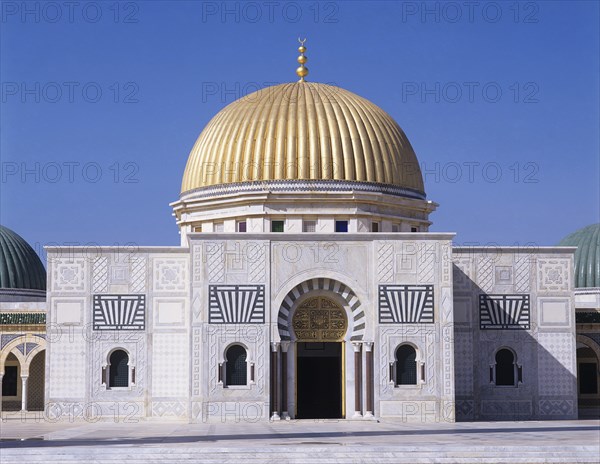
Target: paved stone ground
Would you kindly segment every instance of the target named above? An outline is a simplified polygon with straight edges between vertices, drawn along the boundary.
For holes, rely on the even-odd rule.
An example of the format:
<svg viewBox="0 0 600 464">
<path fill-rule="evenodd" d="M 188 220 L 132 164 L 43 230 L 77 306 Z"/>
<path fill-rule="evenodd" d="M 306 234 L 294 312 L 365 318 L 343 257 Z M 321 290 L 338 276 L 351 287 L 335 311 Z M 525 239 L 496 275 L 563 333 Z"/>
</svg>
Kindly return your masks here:
<svg viewBox="0 0 600 464">
<path fill-rule="evenodd" d="M 148 420 L 131 423 L 101 421 L 93 423 L 82 421 L 52 423 L 29 417 L 19 418 L 13 415 L 1 423 L 0 438 L 0 463 L 97 463 L 125 462 L 129 463 L 188 462 L 227 464 L 274 463 L 310 464 L 315 463 L 460 463 L 600 463 L 600 420 L 573 421 L 446 423 L 405 423 L 398 421 L 291 421 L 248 423 L 211 423 L 193 424 Z"/>
</svg>

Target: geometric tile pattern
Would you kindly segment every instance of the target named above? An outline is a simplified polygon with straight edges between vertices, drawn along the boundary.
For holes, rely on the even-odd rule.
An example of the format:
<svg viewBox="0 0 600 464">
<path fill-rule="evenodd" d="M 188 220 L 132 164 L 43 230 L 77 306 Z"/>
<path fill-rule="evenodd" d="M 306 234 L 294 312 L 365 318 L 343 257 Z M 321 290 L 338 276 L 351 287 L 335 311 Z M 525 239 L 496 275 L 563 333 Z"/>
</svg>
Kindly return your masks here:
<svg viewBox="0 0 600 464">
<path fill-rule="evenodd" d="M 453 260 L 453 278 L 452 276 L 454 290 L 455 292 L 466 291 L 470 291 L 472 283 L 470 276 L 472 275 L 472 258 L 459 258 L 455 257 Z"/>
<path fill-rule="evenodd" d="M 443 343 L 442 356 L 442 366 L 444 379 L 443 382 L 443 393 L 445 400 L 454 403 L 454 394 L 455 390 L 454 381 L 454 336 L 452 324 L 453 302 L 452 289 L 448 287 L 441 287 L 441 330 Z M 448 411 L 452 418 L 454 418 L 454 411 Z"/>
<path fill-rule="evenodd" d="M 538 291 L 552 291 L 556 292 L 561 291 L 569 291 L 570 285 L 569 260 L 563 259 L 540 259 L 538 262 Z"/>
<path fill-rule="evenodd" d="M 437 251 L 435 245 L 428 247 L 424 242 L 419 248 L 417 264 L 418 262 L 418 268 L 417 281 L 421 283 L 433 283 L 434 279 L 435 267 L 437 263 Z"/>
<path fill-rule="evenodd" d="M 456 331 L 454 335 L 454 341 L 455 351 L 454 355 L 455 373 L 455 387 L 456 395 L 469 395 L 473 393 L 474 383 L 473 374 L 474 368 L 472 335 L 470 331 Z"/>
<path fill-rule="evenodd" d="M 572 395 L 575 393 L 575 381 L 576 375 L 574 366 L 575 348 L 573 335 L 566 333 L 548 333 L 540 332 L 538 336 L 538 382 L 539 394 L 543 396 Z"/>
<path fill-rule="evenodd" d="M 27 354 L 28 355 L 32 351 L 39 345 L 36 343 L 27 342 L 29 343 L 25 343 L 25 354 Z"/>
<path fill-rule="evenodd" d="M 503 418 L 507 419 L 519 417 L 523 418 L 531 416 L 533 411 L 532 402 L 529 400 L 516 400 L 512 401 L 507 399 L 502 400 L 481 400 L 481 412 L 483 415 L 492 416 L 498 419 Z"/>
<path fill-rule="evenodd" d="M 505 330 L 518 329 L 530 329 L 530 299 L 529 295 L 492 295 L 480 294 L 479 298 L 480 302 L 480 329 L 501 329 Z"/>
<path fill-rule="evenodd" d="M 188 267 L 185 259 L 166 259 L 154 259 L 153 262 L 154 267 L 153 290 L 156 291 L 185 291 L 186 287 Z"/>
<path fill-rule="evenodd" d="M 160 401 L 156 402 L 152 402 L 152 416 L 164 417 L 165 416 L 171 416 L 182 417 L 186 415 L 187 406 L 183 402 L 177 401 L 168 402 Z"/>
<path fill-rule="evenodd" d="M 540 400 L 539 403 L 540 415 L 570 415 L 574 413 L 574 401 L 561 399 L 557 400 L 550 400 L 546 399 L 544 400 Z"/>
<path fill-rule="evenodd" d="M 145 295 L 93 295 L 93 330 L 145 330 Z"/>
<path fill-rule="evenodd" d="M 265 317 L 265 302 L 264 297 L 265 289 L 265 285 L 209 285 L 209 322 L 218 324 L 229 323 L 264 323 Z"/>
<path fill-rule="evenodd" d="M 480 258 L 478 262 L 478 275 L 477 282 L 478 280 L 478 285 L 483 291 L 487 292 L 491 292 L 493 288 L 494 280 L 494 260 L 489 258 Z"/>
<path fill-rule="evenodd" d="M 456 400 L 456 414 L 458 419 L 464 420 L 473 419 L 474 413 L 474 400 Z"/>
<path fill-rule="evenodd" d="M 130 293 L 142 293 L 146 291 L 147 267 L 147 262 L 146 258 L 142 257 L 131 258 L 130 267 Z"/>
<path fill-rule="evenodd" d="M 84 398 L 86 390 L 86 375 L 87 369 L 86 354 L 88 347 L 88 341 L 83 337 L 60 337 L 56 337 L 52 343 L 52 355 L 48 357 L 49 366 L 49 370 L 52 374 L 52 380 L 49 384 L 49 394 L 51 398 Z"/>
<path fill-rule="evenodd" d="M 264 282 L 266 271 L 266 252 L 265 247 L 258 244 L 252 247 L 249 245 L 245 248 L 249 266 L 249 271 L 248 278 L 250 282 Z"/>
<path fill-rule="evenodd" d="M 28 410 L 33 411 L 40 411 L 44 410 L 44 397 L 45 375 L 45 352 L 43 351 L 36 355 L 30 364 L 29 369 L 28 392 Z"/>
<path fill-rule="evenodd" d="M 192 247 L 193 277 L 193 282 L 202 282 L 202 276 L 203 263 L 202 256 L 202 245 L 195 245 Z"/>
<path fill-rule="evenodd" d="M 3 334 L 1 335 L 0 336 L 0 349 L 4 348 L 5 344 L 6 345 L 12 340 L 21 336 L 20 334 Z"/>
<path fill-rule="evenodd" d="M 393 244 L 387 243 L 383 243 L 379 245 L 377 252 L 377 260 L 378 278 L 379 282 L 388 282 L 392 280 L 394 272 L 394 248 Z"/>
<path fill-rule="evenodd" d="M 531 255 L 527 255 L 523 256 L 520 256 L 516 259 L 515 264 L 515 286 L 514 291 L 518 293 L 526 293 L 530 291 L 531 261 L 532 259 Z"/>
<path fill-rule="evenodd" d="M 108 257 L 97 257 L 94 261 L 93 268 L 92 283 L 93 293 L 101 293 L 107 291 L 108 287 Z"/>
<path fill-rule="evenodd" d="M 52 272 L 52 289 L 55 291 L 70 292 L 86 292 L 86 280 L 84 277 L 85 262 L 83 258 L 75 258 L 70 261 L 64 261 L 58 260 L 53 263 Z"/>
<path fill-rule="evenodd" d="M 153 337 L 152 358 L 152 397 L 185 397 L 189 395 L 189 338 L 181 333 L 155 333 Z"/>
<path fill-rule="evenodd" d="M 223 282 L 225 275 L 225 257 L 222 244 L 209 243 L 206 247 L 207 253 L 207 260 L 208 278 L 210 282 Z"/>
<path fill-rule="evenodd" d="M 434 304 L 433 285 L 379 285 L 379 323 L 433 323 L 433 310 Z"/>
</svg>

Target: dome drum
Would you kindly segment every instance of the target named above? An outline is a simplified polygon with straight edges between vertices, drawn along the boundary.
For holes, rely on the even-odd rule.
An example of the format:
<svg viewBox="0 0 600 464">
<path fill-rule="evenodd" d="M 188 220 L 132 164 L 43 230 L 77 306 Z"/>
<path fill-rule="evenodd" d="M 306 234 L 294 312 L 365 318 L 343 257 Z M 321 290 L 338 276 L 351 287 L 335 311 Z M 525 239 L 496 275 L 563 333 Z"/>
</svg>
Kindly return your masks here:
<svg viewBox="0 0 600 464">
<path fill-rule="evenodd" d="M 235 231 L 235 226 L 219 224 L 233 220 L 243 223 L 246 231 L 247 221 L 253 221 L 254 232 L 270 232 L 269 221 L 289 218 L 291 224 L 298 220 L 317 220 L 330 225 L 332 220 L 349 221 L 350 229 L 359 232 L 382 228 L 389 232 L 427 232 L 430 224 L 428 216 L 438 205 L 426 199 L 421 170 L 415 153 L 405 134 L 392 117 L 373 103 L 346 90 L 325 84 L 301 81 L 262 89 L 232 103 L 219 112 L 202 131 L 190 153 L 184 173 L 179 200 L 171 204 L 181 232 L 181 245 L 187 245 L 186 234 L 200 230 Z M 377 226 L 360 226 L 361 221 L 380 222 Z M 321 231 L 332 231 L 330 226 L 322 226 Z M 284 231 L 299 231 L 291 226 Z"/>
</svg>

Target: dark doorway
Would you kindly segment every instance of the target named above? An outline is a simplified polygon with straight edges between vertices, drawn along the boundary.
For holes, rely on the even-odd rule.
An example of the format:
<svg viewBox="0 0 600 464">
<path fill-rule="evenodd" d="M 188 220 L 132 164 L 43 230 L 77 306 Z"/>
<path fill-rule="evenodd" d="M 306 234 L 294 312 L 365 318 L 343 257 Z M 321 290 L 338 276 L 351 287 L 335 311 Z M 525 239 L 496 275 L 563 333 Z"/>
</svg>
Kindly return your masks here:
<svg viewBox="0 0 600 464">
<path fill-rule="evenodd" d="M 313 342 L 300 342 L 297 346 L 297 415 L 299 419 L 319 419 L 342 418 L 342 343 L 334 342 L 317 343 Z"/>
<path fill-rule="evenodd" d="M 6 397 L 11 396 L 17 396 L 17 376 L 18 378 L 17 370 L 17 366 L 6 366 L 4 375 L 2 381 L 2 396 Z"/>
</svg>

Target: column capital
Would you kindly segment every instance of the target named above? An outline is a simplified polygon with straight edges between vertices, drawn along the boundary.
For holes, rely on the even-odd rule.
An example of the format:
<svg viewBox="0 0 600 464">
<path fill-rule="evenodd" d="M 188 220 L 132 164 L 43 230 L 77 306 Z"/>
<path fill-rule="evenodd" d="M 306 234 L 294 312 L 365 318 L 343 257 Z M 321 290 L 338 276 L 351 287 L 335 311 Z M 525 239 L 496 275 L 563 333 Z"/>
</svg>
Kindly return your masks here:
<svg viewBox="0 0 600 464">
<path fill-rule="evenodd" d="M 281 344 L 282 352 L 287 353 L 288 350 L 290 346 L 291 342 L 289 341 L 282 341 Z"/>
<path fill-rule="evenodd" d="M 271 342 L 271 351 L 274 352 L 278 352 L 280 344 L 280 342 Z"/>
<path fill-rule="evenodd" d="M 363 342 L 365 349 L 367 352 L 371 352 L 373 348 L 373 342 Z"/>
<path fill-rule="evenodd" d="M 362 343 L 360 342 L 352 342 L 353 348 L 355 353 L 356 353 L 360 352 Z"/>
</svg>

